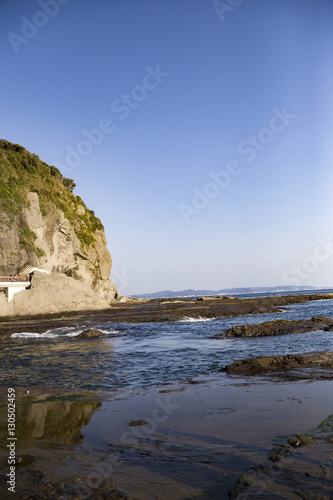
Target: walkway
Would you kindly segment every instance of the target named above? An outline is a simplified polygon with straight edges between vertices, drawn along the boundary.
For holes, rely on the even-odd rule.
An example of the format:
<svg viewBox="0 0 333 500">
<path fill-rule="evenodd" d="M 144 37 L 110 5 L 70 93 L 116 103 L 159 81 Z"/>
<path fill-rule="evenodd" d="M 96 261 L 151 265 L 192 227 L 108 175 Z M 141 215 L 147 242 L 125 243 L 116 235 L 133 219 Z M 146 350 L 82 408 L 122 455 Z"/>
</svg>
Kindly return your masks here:
<svg viewBox="0 0 333 500">
<path fill-rule="evenodd" d="M 3 288 L 7 297 L 8 303 L 13 299 L 14 294 L 27 288 L 30 286 L 30 277 L 23 275 L 9 275 L 5 276 L 0 276 L 0 289 Z"/>
</svg>

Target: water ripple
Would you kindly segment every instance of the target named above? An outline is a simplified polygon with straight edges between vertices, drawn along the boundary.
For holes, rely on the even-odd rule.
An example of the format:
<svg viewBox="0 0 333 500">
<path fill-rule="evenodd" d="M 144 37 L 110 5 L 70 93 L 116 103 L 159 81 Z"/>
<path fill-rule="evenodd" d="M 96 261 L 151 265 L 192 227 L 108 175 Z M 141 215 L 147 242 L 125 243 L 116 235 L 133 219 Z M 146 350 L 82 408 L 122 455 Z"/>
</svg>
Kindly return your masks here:
<svg viewBox="0 0 333 500">
<path fill-rule="evenodd" d="M 304 304 L 292 305 L 280 313 L 255 315 L 206 321 L 189 319 L 172 323 L 113 324 L 109 323 L 89 325 L 106 333 L 105 337 L 89 339 L 75 338 L 86 328 L 84 324 L 79 328 L 58 328 L 42 334 L 14 334 L 10 339 L 2 340 L 0 385 L 25 386 L 42 384 L 59 388 L 87 390 L 107 390 L 123 386 L 143 386 L 168 382 L 208 373 L 221 368 L 237 359 L 262 355 L 284 354 L 320 350 L 332 350 L 332 332 L 313 332 L 272 337 L 228 339 L 212 339 L 213 336 L 239 324 L 255 324 L 281 318 L 290 320 L 320 316 L 333 317 L 333 300 L 323 300 Z"/>
</svg>

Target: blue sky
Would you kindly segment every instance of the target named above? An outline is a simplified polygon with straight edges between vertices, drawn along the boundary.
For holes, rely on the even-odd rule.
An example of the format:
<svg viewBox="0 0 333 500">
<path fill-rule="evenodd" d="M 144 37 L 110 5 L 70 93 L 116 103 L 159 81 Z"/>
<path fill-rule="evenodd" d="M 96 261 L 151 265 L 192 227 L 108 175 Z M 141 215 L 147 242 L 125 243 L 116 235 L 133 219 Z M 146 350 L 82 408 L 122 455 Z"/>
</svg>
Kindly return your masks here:
<svg viewBox="0 0 333 500">
<path fill-rule="evenodd" d="M 228 0 L 217 2 L 202 0 L 46 0 L 35 1 L 8 0 L 0 2 L 1 112 L 1 137 L 22 145 L 75 180 L 77 187 L 75 191 L 102 220 L 113 260 L 112 277 L 123 294 L 143 293 L 166 289 L 204 288 L 215 289 L 238 286 L 299 285 L 333 286 L 332 164 L 333 150 L 333 3 L 328 0 Z"/>
</svg>

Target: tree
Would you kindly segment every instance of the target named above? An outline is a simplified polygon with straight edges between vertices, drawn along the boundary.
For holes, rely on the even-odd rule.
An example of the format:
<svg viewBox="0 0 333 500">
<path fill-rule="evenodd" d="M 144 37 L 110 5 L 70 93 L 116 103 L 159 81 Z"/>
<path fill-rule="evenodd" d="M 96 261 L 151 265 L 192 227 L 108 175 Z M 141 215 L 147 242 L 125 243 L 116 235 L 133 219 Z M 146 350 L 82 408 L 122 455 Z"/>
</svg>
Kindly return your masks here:
<svg viewBox="0 0 333 500">
<path fill-rule="evenodd" d="M 76 186 L 76 185 L 73 179 L 65 178 L 63 178 L 62 182 L 64 183 L 62 184 L 72 192 Z"/>
</svg>

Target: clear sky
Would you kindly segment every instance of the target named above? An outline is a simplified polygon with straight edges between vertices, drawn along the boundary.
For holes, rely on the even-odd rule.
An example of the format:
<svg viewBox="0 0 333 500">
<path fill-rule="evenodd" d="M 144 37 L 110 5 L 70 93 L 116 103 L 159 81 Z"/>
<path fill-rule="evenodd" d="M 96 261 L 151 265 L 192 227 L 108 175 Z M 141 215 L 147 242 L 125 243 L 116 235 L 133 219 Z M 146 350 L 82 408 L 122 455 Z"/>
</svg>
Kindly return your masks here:
<svg viewBox="0 0 333 500">
<path fill-rule="evenodd" d="M 56 166 L 77 184 L 75 191 L 102 220 L 113 261 L 112 277 L 124 295 L 167 289 L 205 288 L 212 289 L 243 286 L 304 285 L 333 286 L 333 169 L 333 1 L 327 0 L 224 0 L 0 0 L 1 126 L 0 137 L 22 145 L 48 163 Z"/>
</svg>

